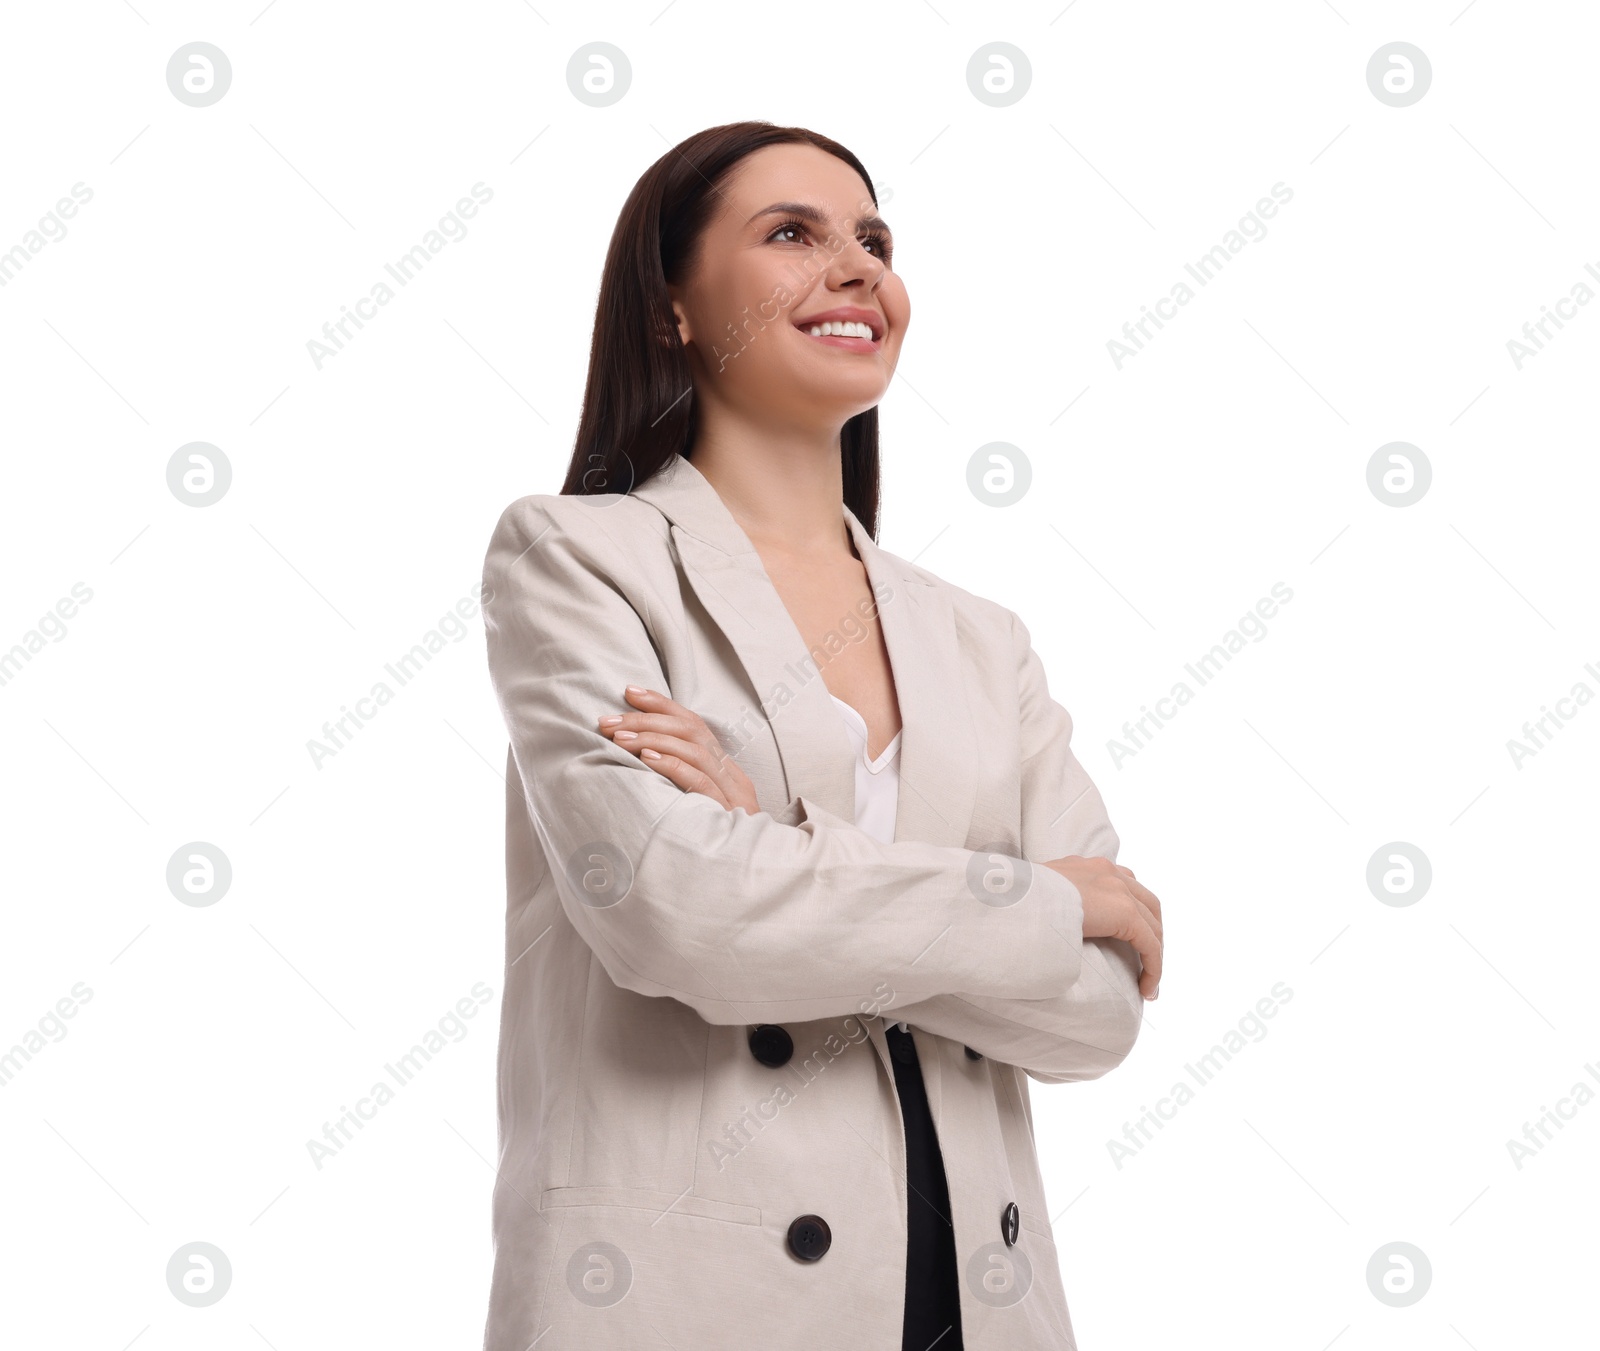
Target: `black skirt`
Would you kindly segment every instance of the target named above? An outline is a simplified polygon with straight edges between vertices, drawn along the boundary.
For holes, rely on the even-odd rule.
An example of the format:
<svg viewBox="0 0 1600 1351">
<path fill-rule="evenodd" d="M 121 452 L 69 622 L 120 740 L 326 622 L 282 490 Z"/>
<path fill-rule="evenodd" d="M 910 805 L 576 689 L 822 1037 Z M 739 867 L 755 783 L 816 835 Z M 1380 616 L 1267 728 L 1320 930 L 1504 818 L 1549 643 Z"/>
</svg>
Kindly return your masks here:
<svg viewBox="0 0 1600 1351">
<path fill-rule="evenodd" d="M 886 1031 L 904 1127 L 907 1161 L 907 1219 L 908 1235 L 902 1351 L 962 1351 L 958 1265 L 947 1185 L 939 1145 L 914 1042 L 909 1031 L 887 1022 Z"/>
</svg>

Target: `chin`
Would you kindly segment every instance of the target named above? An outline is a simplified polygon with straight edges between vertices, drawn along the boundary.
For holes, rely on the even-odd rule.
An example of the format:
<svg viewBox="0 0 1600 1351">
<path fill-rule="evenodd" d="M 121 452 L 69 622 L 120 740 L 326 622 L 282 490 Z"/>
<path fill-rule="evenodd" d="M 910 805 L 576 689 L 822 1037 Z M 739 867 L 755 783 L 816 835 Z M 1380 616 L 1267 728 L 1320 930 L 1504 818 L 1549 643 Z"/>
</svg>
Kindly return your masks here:
<svg viewBox="0 0 1600 1351">
<path fill-rule="evenodd" d="M 815 377 L 815 372 L 797 373 L 783 385 L 787 393 L 798 398 L 803 407 L 812 410 L 825 407 L 837 409 L 845 418 L 877 405 L 886 394 L 889 382 L 883 369 L 880 365 L 875 371 L 852 375 L 835 373 L 835 377 L 820 383 Z"/>
<path fill-rule="evenodd" d="M 823 417 L 829 422 L 841 426 L 852 418 L 879 405 L 884 395 L 864 395 L 858 399 L 840 399 L 840 391 L 836 389 L 803 402 L 797 411 L 806 421 L 814 421 Z"/>
</svg>

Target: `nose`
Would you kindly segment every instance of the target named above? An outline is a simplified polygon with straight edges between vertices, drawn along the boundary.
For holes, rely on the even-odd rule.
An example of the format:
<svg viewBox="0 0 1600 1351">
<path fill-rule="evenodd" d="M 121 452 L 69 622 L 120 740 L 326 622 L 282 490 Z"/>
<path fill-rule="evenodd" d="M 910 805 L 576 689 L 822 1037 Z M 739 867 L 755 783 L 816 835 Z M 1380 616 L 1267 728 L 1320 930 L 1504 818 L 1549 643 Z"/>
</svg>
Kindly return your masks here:
<svg viewBox="0 0 1600 1351">
<path fill-rule="evenodd" d="M 867 290 L 875 290 L 888 268 L 878 256 L 869 252 L 861 240 L 852 237 L 845 246 L 832 260 L 828 269 L 829 286 L 845 286 L 865 284 Z"/>
</svg>

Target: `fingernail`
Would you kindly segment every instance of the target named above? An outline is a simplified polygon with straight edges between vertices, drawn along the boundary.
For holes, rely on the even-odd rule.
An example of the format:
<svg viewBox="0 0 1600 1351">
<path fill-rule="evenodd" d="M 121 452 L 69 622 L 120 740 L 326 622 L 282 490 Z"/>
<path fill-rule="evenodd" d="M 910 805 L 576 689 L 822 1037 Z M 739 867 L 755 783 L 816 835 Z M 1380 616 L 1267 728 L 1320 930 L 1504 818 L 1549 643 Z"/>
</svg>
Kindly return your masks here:
<svg viewBox="0 0 1600 1351">
<path fill-rule="evenodd" d="M 640 753 L 643 758 L 650 759 L 658 759 L 662 758 L 660 753 L 650 748 L 646 747 L 641 749 Z"/>
<path fill-rule="evenodd" d="M 648 693 L 644 688 L 636 685 L 631 684 L 626 686 L 626 692 L 631 694 L 640 695 Z"/>
<path fill-rule="evenodd" d="M 614 740 L 627 740 L 636 739 L 638 735 L 634 730 L 617 730 L 614 734 Z"/>
<path fill-rule="evenodd" d="M 623 715 L 607 715 L 599 717 L 599 726 L 606 727 L 613 726 L 621 722 Z"/>
</svg>

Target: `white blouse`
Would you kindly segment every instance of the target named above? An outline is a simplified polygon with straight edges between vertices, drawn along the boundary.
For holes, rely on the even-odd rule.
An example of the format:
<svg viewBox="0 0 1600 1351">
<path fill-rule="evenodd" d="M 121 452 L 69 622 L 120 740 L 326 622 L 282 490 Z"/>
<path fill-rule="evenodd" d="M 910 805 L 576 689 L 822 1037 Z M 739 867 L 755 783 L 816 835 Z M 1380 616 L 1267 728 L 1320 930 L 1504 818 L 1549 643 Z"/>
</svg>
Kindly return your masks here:
<svg viewBox="0 0 1600 1351">
<path fill-rule="evenodd" d="M 895 735 L 875 761 L 868 759 L 868 727 L 862 716 L 851 704 L 834 695 L 833 699 L 842 714 L 856 749 L 856 825 L 880 841 L 888 843 L 894 840 L 899 784 L 898 759 L 903 730 Z M 903 1032 L 907 1028 L 903 1021 L 898 1024 Z"/>
</svg>

